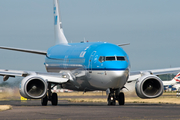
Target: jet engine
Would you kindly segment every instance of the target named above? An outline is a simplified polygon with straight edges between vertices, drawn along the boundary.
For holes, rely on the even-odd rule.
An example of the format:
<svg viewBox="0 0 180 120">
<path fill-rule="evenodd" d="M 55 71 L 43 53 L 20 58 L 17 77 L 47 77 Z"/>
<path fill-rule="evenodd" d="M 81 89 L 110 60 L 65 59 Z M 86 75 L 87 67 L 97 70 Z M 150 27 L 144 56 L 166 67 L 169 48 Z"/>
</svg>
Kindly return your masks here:
<svg viewBox="0 0 180 120">
<path fill-rule="evenodd" d="M 40 99 L 44 97 L 47 93 L 47 81 L 42 78 L 39 76 L 28 76 L 24 78 L 21 83 L 20 86 L 19 90 L 21 95 L 26 98 L 31 99 Z"/>
<path fill-rule="evenodd" d="M 145 75 L 141 77 L 137 80 L 135 88 L 136 90 L 136 94 L 141 98 L 155 98 L 161 96 L 163 92 L 163 85 L 162 80 L 158 77 L 154 75 Z"/>
</svg>

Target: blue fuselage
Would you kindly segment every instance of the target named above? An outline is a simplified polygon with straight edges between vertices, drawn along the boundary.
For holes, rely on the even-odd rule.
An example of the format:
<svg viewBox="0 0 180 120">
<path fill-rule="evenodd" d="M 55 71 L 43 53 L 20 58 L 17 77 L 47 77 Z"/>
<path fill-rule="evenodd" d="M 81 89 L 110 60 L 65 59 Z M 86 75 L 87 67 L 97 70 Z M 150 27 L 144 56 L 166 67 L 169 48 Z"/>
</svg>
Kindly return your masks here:
<svg viewBox="0 0 180 120">
<path fill-rule="evenodd" d="M 48 49 L 47 54 L 45 61 L 45 65 L 48 72 L 58 72 L 70 70 L 73 73 L 77 73 L 73 71 L 86 71 L 85 76 L 92 75 L 91 80 L 87 77 L 83 78 L 87 81 L 88 81 L 89 87 L 89 89 L 106 89 L 106 87 L 114 87 L 106 85 L 110 82 L 103 83 L 105 84 L 101 88 L 101 84 L 97 85 L 96 81 L 95 84 L 92 79 L 97 79 L 98 82 L 98 78 L 100 74 L 106 75 L 109 74 L 114 75 L 106 72 L 114 72 L 112 71 L 118 72 L 122 72 L 125 71 L 125 77 L 122 78 L 127 80 L 129 73 L 130 64 L 128 56 L 124 50 L 120 47 L 116 45 L 104 42 L 88 42 L 86 43 L 73 43 L 65 45 L 56 45 Z M 86 87 L 81 84 L 79 89 L 84 87 Z M 123 76 L 122 73 L 120 73 L 122 76 L 119 76 L 119 80 Z M 121 88 L 125 85 L 120 85 Z M 110 78 L 107 79 L 112 79 L 109 75 Z M 125 82 L 122 83 L 125 84 Z M 77 82 L 78 84 L 78 79 Z"/>
</svg>

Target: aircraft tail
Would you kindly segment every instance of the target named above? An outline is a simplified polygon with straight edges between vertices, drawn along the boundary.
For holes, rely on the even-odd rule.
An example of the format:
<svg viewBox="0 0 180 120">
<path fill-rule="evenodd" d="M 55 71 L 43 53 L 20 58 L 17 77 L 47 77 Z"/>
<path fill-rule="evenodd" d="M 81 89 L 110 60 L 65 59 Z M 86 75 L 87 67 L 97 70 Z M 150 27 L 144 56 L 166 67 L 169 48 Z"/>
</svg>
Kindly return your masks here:
<svg viewBox="0 0 180 120">
<path fill-rule="evenodd" d="M 175 80 L 176 82 L 180 82 L 180 72 L 172 79 Z"/>
<path fill-rule="evenodd" d="M 163 81 L 164 86 L 169 86 L 172 85 L 170 86 L 177 84 L 179 81 L 180 83 L 180 71 L 172 80 L 168 81 Z"/>
<path fill-rule="evenodd" d="M 55 36 L 56 44 L 68 44 L 68 42 L 64 34 L 62 27 L 62 23 L 60 19 L 59 5 L 58 0 L 54 0 L 54 24 Z"/>
</svg>

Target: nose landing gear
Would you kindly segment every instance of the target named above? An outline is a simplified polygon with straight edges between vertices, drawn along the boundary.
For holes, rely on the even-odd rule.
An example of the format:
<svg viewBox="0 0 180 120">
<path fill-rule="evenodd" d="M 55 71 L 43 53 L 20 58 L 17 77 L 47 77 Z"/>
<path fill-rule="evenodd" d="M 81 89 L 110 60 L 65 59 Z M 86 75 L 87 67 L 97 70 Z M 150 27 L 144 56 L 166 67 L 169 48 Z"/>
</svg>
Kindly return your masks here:
<svg viewBox="0 0 180 120">
<path fill-rule="evenodd" d="M 116 103 L 116 99 L 118 101 L 119 105 L 124 105 L 125 104 L 125 100 L 124 93 L 123 92 L 119 92 L 119 90 L 110 89 L 110 93 L 109 93 L 107 101 L 108 101 L 108 105 L 115 105 Z"/>
<path fill-rule="evenodd" d="M 109 93 L 107 101 L 108 101 L 108 105 L 115 105 L 116 103 L 115 97 L 113 93 Z"/>
</svg>

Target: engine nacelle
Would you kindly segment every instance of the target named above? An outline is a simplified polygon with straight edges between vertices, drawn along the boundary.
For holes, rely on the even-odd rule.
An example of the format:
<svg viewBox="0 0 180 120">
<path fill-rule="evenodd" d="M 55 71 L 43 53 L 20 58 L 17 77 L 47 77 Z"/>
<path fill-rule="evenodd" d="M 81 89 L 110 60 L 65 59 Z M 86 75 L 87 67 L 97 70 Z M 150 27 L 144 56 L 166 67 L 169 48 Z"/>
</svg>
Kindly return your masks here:
<svg viewBox="0 0 180 120">
<path fill-rule="evenodd" d="M 162 80 L 158 77 L 154 75 L 145 75 L 143 76 L 137 80 L 135 88 L 136 90 L 136 94 L 141 98 L 155 98 L 161 96 L 163 92 L 163 85 Z"/>
<path fill-rule="evenodd" d="M 21 83 L 20 86 L 19 90 L 21 95 L 26 98 L 31 99 L 40 99 L 44 97 L 47 93 L 47 81 L 42 78 L 39 76 L 28 76 L 24 78 Z"/>
</svg>

